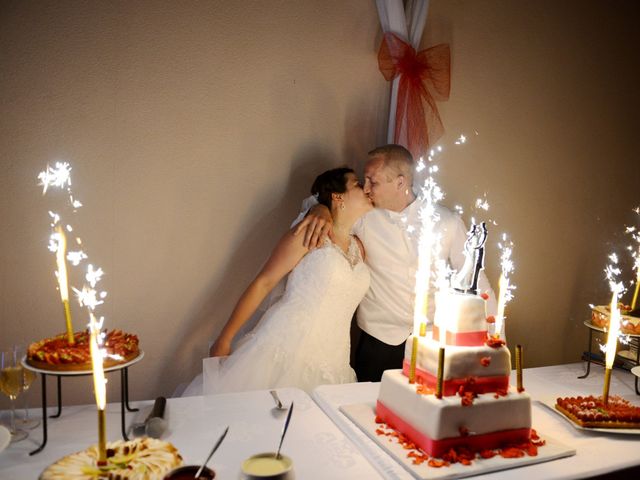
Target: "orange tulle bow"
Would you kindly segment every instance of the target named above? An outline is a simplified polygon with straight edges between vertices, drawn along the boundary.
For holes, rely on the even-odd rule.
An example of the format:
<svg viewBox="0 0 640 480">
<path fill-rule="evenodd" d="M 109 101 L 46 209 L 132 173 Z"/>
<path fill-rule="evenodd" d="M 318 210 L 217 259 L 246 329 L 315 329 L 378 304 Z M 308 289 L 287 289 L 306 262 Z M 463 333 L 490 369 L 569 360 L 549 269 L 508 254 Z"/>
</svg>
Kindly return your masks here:
<svg viewBox="0 0 640 480">
<path fill-rule="evenodd" d="M 418 52 L 409 44 L 393 33 L 385 33 L 378 55 L 379 69 L 388 82 L 400 75 L 394 137 L 396 143 L 405 145 L 416 158 L 425 154 L 428 150 L 443 134 L 444 128 L 435 101 L 448 100 L 450 91 L 450 49 L 448 44 L 440 44 Z"/>
</svg>

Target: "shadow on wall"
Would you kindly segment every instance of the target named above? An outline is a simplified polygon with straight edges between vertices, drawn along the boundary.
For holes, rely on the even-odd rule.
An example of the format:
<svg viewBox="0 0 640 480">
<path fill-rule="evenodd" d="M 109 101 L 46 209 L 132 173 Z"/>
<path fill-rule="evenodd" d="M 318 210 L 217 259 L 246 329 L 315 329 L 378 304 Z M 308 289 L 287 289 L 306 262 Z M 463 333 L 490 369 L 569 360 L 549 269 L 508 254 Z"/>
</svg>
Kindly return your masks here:
<svg viewBox="0 0 640 480">
<path fill-rule="evenodd" d="M 345 121 L 345 141 L 342 150 L 344 157 L 344 163 L 355 171 L 359 178 L 363 180 L 364 165 L 368 159 L 367 153 L 378 146 L 386 144 L 387 126 L 388 119 L 387 114 L 389 99 L 388 95 L 380 95 L 374 103 L 368 102 L 364 95 L 351 103 Z"/>
<path fill-rule="evenodd" d="M 255 208 L 263 214 L 255 216 L 260 219 L 252 225 L 234 250 L 230 252 L 226 268 L 222 273 L 212 272 L 213 281 L 209 291 L 200 308 L 194 308 L 195 313 L 186 322 L 185 328 L 180 330 L 185 334 L 172 344 L 176 346 L 174 352 L 166 352 L 167 362 L 154 390 L 161 394 L 170 395 L 178 385 L 185 387 L 202 368 L 202 358 L 208 355 L 208 346 L 217 336 L 224 325 L 242 291 L 247 287 L 269 255 L 278 240 L 298 213 L 302 200 L 308 196 L 311 185 L 316 176 L 325 170 L 335 167 L 341 163 L 330 150 L 318 145 L 312 145 L 304 148 L 292 158 L 289 177 L 280 200 L 274 203 L 271 197 L 256 199 Z M 246 253 L 264 251 L 262 264 L 250 264 L 256 256 Z M 225 315 L 221 315 L 221 306 L 228 310 Z M 237 272 L 252 272 L 247 276 Z M 212 319 L 216 319 L 220 324 L 212 324 Z M 171 384 L 167 385 L 166 379 L 170 379 Z M 239 289 L 238 281 L 243 284 Z M 286 221 L 278 221 L 283 217 Z M 183 388 L 178 388 L 177 394 Z"/>
</svg>

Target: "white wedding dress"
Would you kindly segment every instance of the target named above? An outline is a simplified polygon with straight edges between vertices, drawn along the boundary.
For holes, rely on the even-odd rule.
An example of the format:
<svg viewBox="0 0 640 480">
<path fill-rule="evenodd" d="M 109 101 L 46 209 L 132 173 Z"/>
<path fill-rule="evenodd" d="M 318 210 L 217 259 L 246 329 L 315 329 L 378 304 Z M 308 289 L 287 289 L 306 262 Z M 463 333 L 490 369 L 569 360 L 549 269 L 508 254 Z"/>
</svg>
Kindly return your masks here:
<svg viewBox="0 0 640 480">
<path fill-rule="evenodd" d="M 217 369 L 207 372 L 205 363 L 205 394 L 232 392 L 287 387 L 298 387 L 310 393 L 317 385 L 356 382 L 356 376 L 349 364 L 350 352 L 350 326 L 353 313 L 368 289 L 370 279 L 368 267 L 363 262 L 356 240 L 352 237 L 347 255 L 328 239 L 322 247 L 308 253 L 290 273 L 283 297 L 266 312 L 254 330 L 245 336 L 236 350 L 221 362 Z"/>
</svg>

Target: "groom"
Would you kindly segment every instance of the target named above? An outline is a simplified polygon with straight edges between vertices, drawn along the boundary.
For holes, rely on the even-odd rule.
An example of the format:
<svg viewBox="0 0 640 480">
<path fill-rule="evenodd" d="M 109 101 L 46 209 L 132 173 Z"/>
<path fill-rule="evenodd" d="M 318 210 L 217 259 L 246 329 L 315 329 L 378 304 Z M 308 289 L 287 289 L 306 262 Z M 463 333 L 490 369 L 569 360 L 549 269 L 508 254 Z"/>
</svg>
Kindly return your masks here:
<svg viewBox="0 0 640 480">
<path fill-rule="evenodd" d="M 384 370 L 402 368 L 406 340 L 413 330 L 413 305 L 416 273 L 418 262 L 419 203 L 413 190 L 415 165 L 411 153 L 401 145 L 389 144 L 370 151 L 364 170 L 364 190 L 376 208 L 360 219 L 353 229 L 353 233 L 359 237 L 365 248 L 366 262 L 371 272 L 370 288 L 358 308 L 356 315 L 358 326 L 362 331 L 356 351 L 354 368 L 359 381 L 379 382 Z M 440 218 L 435 227 L 436 234 L 440 234 L 441 243 L 440 256 L 449 263 L 452 268 L 459 270 L 464 263 L 463 249 L 466 238 L 466 228 L 460 217 L 439 204 L 436 209 Z M 327 208 L 316 204 L 296 227 L 295 234 L 305 233 L 305 245 L 314 248 L 332 231 L 331 218 Z M 481 271 L 479 282 L 479 291 L 489 293 L 488 313 L 495 312 L 495 296 L 485 275 Z M 429 297 L 429 318 L 433 319 L 434 303 L 432 290 Z"/>
</svg>

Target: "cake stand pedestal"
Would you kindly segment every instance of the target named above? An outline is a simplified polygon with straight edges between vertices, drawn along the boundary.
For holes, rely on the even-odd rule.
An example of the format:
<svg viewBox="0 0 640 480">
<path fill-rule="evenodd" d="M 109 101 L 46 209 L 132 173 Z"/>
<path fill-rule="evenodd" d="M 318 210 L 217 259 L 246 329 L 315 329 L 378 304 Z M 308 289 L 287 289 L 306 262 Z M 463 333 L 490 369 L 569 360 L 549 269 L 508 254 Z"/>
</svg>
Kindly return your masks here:
<svg viewBox="0 0 640 480">
<path fill-rule="evenodd" d="M 584 325 L 589 329 L 588 350 L 584 353 L 583 358 L 587 363 L 587 368 L 586 373 L 578 378 L 582 379 L 589 376 L 591 363 L 595 363 L 599 365 L 604 365 L 604 362 L 600 359 L 596 358 L 596 355 L 592 352 L 593 338 L 594 332 L 606 333 L 605 329 L 595 325 L 588 321 L 583 321 Z M 640 335 L 634 334 L 627 334 L 630 338 L 630 345 L 635 347 L 635 359 L 628 356 L 622 356 L 617 353 L 616 358 L 628 362 L 634 362 L 631 367 L 623 365 L 625 363 L 614 362 L 614 367 L 630 370 L 640 365 Z M 640 395 L 638 384 L 639 377 L 636 374 L 635 381 L 635 390 L 636 394 Z"/>
<path fill-rule="evenodd" d="M 30 452 L 29 455 L 33 455 L 43 450 L 47 442 L 47 377 L 51 376 L 56 377 L 57 387 L 57 412 L 49 418 L 57 418 L 61 415 L 62 407 L 62 399 L 61 386 L 63 377 L 68 377 L 89 376 L 93 374 L 92 370 L 69 371 L 59 371 L 47 370 L 34 367 L 26 362 L 26 357 L 22 357 L 22 366 L 27 369 L 40 374 L 41 378 L 42 402 L 42 429 L 43 433 L 42 442 L 38 448 Z M 139 355 L 128 362 L 110 367 L 104 369 L 105 373 L 119 371 L 121 383 L 121 426 L 123 439 L 128 440 L 125 423 L 126 410 L 133 412 L 139 409 L 129 407 L 128 374 L 128 368 L 141 361 L 144 356 L 144 352 L 140 351 Z"/>
</svg>

